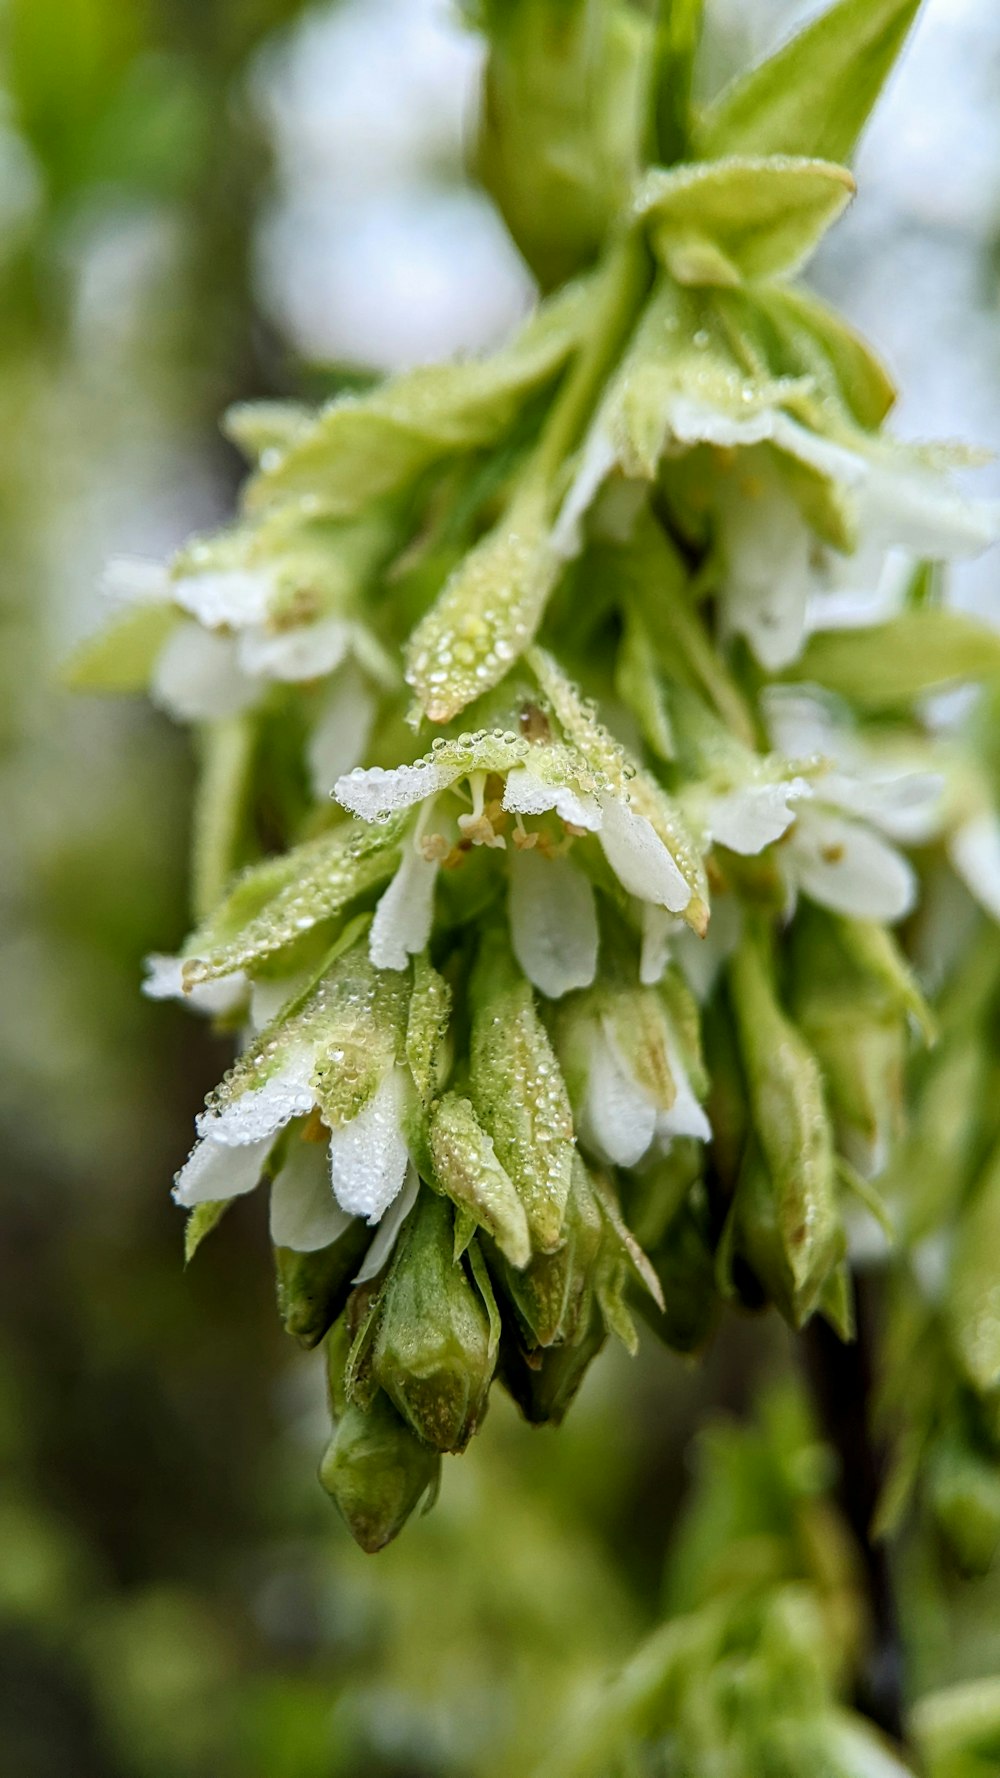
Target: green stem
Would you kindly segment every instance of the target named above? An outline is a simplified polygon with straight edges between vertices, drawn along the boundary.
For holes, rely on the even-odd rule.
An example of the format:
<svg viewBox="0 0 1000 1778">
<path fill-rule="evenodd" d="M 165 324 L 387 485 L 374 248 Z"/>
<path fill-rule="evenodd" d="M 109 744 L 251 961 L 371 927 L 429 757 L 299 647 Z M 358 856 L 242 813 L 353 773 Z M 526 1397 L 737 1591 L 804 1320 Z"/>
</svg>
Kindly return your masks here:
<svg viewBox="0 0 1000 1778">
<path fill-rule="evenodd" d="M 252 716 L 243 715 L 205 725 L 199 738 L 200 766 L 193 821 L 192 844 L 192 910 L 196 923 L 207 918 L 219 903 L 238 860 L 257 731 Z"/>
<path fill-rule="evenodd" d="M 596 283 L 594 319 L 591 330 L 556 400 L 528 468 L 526 482 L 532 489 L 550 490 L 562 463 L 580 441 L 609 373 L 633 325 L 649 283 L 649 262 L 644 242 L 634 230 L 627 231 L 613 245 Z"/>
</svg>

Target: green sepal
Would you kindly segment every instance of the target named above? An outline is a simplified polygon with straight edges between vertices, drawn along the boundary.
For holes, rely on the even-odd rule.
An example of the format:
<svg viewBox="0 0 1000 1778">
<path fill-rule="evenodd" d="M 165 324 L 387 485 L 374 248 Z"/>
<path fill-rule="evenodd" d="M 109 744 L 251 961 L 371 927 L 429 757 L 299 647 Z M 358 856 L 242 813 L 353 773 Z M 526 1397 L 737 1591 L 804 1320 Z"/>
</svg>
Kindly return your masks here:
<svg viewBox="0 0 1000 1778">
<path fill-rule="evenodd" d="M 1000 1549 L 1000 1481 L 995 1456 L 982 1453 L 959 1437 L 944 1437 L 935 1444 L 927 1463 L 927 1483 L 932 1511 L 960 1568 L 966 1575 L 985 1575 L 991 1568 Z"/>
<path fill-rule="evenodd" d="M 696 154 L 708 159 L 734 154 L 821 156 L 841 163 L 848 160 L 919 10 L 920 0 L 839 0 L 765 60 L 737 77 L 704 109 L 694 128 Z"/>
<path fill-rule="evenodd" d="M 574 1340 L 588 1324 L 599 1258 L 606 1239 L 605 1223 L 588 1172 L 579 1156 L 574 1157 L 571 1189 L 566 1207 L 563 1243 L 553 1252 L 536 1254 L 522 1271 L 508 1266 L 504 1270 L 504 1291 L 513 1303 L 531 1342 L 543 1347 Z"/>
<path fill-rule="evenodd" d="M 836 1206 L 836 1181 L 833 1143 L 819 1068 L 811 1050 L 778 1003 L 763 938 L 752 930 L 745 936 L 729 967 L 729 984 L 753 1123 L 760 1151 L 760 1164 L 745 1162 L 737 1197 L 738 1221 L 749 1246 L 767 1255 L 764 1276 L 752 1251 L 747 1254 L 768 1287 L 777 1289 L 781 1268 L 788 1270 L 781 1306 L 799 1326 L 816 1307 L 828 1274 L 842 1255 L 843 1238 Z"/>
<path fill-rule="evenodd" d="M 407 677 L 429 721 L 445 723 L 495 686 L 534 639 L 549 596 L 563 565 L 550 543 L 548 502 L 542 492 L 531 489 L 514 503 L 509 512 L 472 549 L 451 573 L 433 606 L 415 629 L 407 646 Z"/>
<path fill-rule="evenodd" d="M 814 683 L 834 692 L 864 710 L 875 712 L 909 706 L 918 698 L 957 682 L 977 683 L 1000 677 L 1000 634 L 963 612 L 948 608 L 923 608 L 904 612 L 890 622 L 854 630 L 827 631 L 811 636 L 794 667 L 781 677 Z"/>
<path fill-rule="evenodd" d="M 473 1226 L 482 1226 L 514 1267 L 526 1266 L 532 1250 L 526 1211 L 511 1180 L 496 1156 L 493 1140 L 482 1127 L 469 1100 L 454 1093 L 447 1093 L 434 1105 L 429 1118 L 428 1141 L 435 1179 L 461 1212 L 472 1218 Z"/>
<path fill-rule="evenodd" d="M 647 172 L 634 199 L 634 213 L 648 232 L 656 254 L 678 284 L 733 286 L 795 272 L 809 259 L 826 230 L 839 218 L 854 192 L 854 181 L 847 169 L 826 160 L 781 157 L 739 156 Z"/>
<path fill-rule="evenodd" d="M 756 290 L 753 299 L 760 313 L 766 317 L 796 364 L 794 374 L 813 374 L 819 383 L 831 382 L 850 416 L 866 431 L 877 432 L 895 403 L 896 390 L 889 372 L 868 344 L 844 319 L 811 291 L 781 284 Z"/>
<path fill-rule="evenodd" d="M 422 1105 L 429 1105 L 446 1080 L 450 1063 L 449 1024 L 452 1002 L 452 992 L 447 980 L 434 969 L 426 953 L 420 953 L 413 961 L 413 981 L 408 1010 L 405 1043 L 406 1058 Z"/>
<path fill-rule="evenodd" d="M 184 1255 L 185 1265 L 190 1263 L 206 1237 L 213 1231 L 233 1202 L 233 1198 L 214 1201 L 206 1201 L 195 1206 L 189 1213 L 186 1220 L 184 1238 Z"/>
<path fill-rule="evenodd" d="M 527 1351 L 512 1340 L 505 1340 L 501 1349 L 499 1376 L 503 1385 L 529 1423 L 560 1425 L 576 1395 L 591 1363 L 605 1344 L 607 1335 L 604 1318 L 593 1304 L 588 1322 L 574 1342 Z"/>
<path fill-rule="evenodd" d="M 658 1310 L 648 1298 L 640 1298 L 638 1305 L 644 1320 L 668 1347 L 682 1353 L 694 1353 L 704 1348 L 718 1323 L 721 1303 L 715 1275 L 715 1260 L 699 1216 L 690 1203 L 685 1203 L 671 1219 L 659 1243 L 649 1255 L 659 1282 L 662 1304 Z"/>
<path fill-rule="evenodd" d="M 353 1278 L 371 1241 L 371 1231 L 359 1217 L 353 1221 L 335 1241 L 325 1248 L 305 1253 L 281 1247 L 274 1247 L 274 1261 L 279 1315 L 285 1331 L 307 1350 L 316 1347 L 345 1307 Z"/>
<path fill-rule="evenodd" d="M 373 826 L 348 821 L 276 859 L 268 859 L 242 873 L 223 902 L 185 944 L 184 981 L 191 986 L 212 981 L 244 969 L 252 971 L 300 943 L 304 934 L 342 914 L 355 900 L 386 883 L 398 866 L 401 819 Z"/>
<path fill-rule="evenodd" d="M 573 1123 L 568 1096 L 551 1043 L 537 1011 L 531 986 L 518 970 L 501 929 L 484 934 L 470 985 L 471 1028 L 469 1093 L 479 1121 L 493 1140 L 497 1158 L 514 1185 L 523 1206 L 534 1246 L 551 1252 L 560 1241 L 573 1164 Z"/>
<path fill-rule="evenodd" d="M 353 1538 L 366 1553 L 375 1553 L 394 1539 L 427 1492 L 435 1488 L 440 1472 L 440 1457 L 406 1427 L 382 1392 L 376 1394 L 367 1413 L 354 1403 L 347 1405 L 320 1465 L 319 1480 L 338 1508 Z"/>
<path fill-rule="evenodd" d="M 138 606 L 115 618 L 96 634 L 78 645 L 60 671 L 60 682 L 69 689 L 79 692 L 117 694 L 141 693 L 147 689 L 158 657 L 171 632 L 182 616 L 170 603 L 159 604 Z"/>
</svg>

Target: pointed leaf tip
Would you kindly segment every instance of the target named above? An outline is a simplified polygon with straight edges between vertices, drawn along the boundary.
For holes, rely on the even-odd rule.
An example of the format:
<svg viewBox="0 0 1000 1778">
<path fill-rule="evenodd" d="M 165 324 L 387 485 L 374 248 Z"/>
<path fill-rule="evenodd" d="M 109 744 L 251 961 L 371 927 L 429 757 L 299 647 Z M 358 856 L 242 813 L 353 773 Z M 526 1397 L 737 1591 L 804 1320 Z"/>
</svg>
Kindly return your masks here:
<svg viewBox="0 0 1000 1778">
<path fill-rule="evenodd" d="M 839 0 L 764 61 L 734 79 L 704 111 L 694 131 L 696 153 L 705 158 L 728 154 L 794 154 L 848 160 L 899 54 L 919 10 L 920 0 Z"/>
</svg>

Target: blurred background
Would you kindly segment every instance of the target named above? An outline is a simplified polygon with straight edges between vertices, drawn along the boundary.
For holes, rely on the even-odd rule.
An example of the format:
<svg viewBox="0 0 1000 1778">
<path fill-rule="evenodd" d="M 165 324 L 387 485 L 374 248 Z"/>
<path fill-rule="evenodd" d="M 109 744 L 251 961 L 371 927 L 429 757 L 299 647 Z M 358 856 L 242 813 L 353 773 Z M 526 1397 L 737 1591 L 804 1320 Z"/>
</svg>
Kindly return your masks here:
<svg viewBox="0 0 1000 1778">
<path fill-rule="evenodd" d="M 191 765 L 186 739 L 143 705 L 76 701 L 57 687 L 58 663 L 99 617 L 99 571 L 110 553 L 162 554 L 231 507 L 241 468 L 215 425 L 229 401 L 293 391 L 322 396 L 348 376 L 493 344 L 531 303 L 531 283 L 491 208 L 462 171 L 478 93 L 479 47 L 443 0 L 352 0 L 311 8 L 290 0 L 6 0 L 0 11 L 0 748 L 3 995 L 0 999 L 0 1747 L 11 1778 L 320 1778 L 521 1773 L 542 1738 L 658 1617 L 667 1526 L 690 1481 L 686 1447 L 709 1407 L 737 1410 L 788 1361 L 777 1329 L 759 1332 L 750 1361 L 723 1338 L 697 1369 L 645 1342 L 636 1362 L 608 1352 L 561 1432 L 529 1432 L 500 1398 L 468 1456 L 448 1463 L 438 1508 L 374 1561 L 355 1550 L 313 1477 L 325 1435 L 320 1358 L 299 1353 L 277 1327 L 262 1202 L 244 1199 L 187 1273 L 168 1182 L 189 1147 L 192 1114 L 224 1064 L 223 1047 L 180 1010 L 142 1001 L 141 957 L 182 939 Z M 816 264 L 815 281 L 870 333 L 902 383 L 898 429 L 1000 446 L 1000 11 L 993 0 L 931 0 L 858 160 L 859 200 Z M 1000 1670 L 996 1583 L 986 1580 L 963 1610 L 964 1643 L 942 1615 L 922 1612 L 918 1581 L 908 1617 L 917 1673 L 928 1684 Z M 711 0 L 703 77 L 709 86 L 812 9 L 781 0 Z M 998 616 L 994 557 L 963 570 L 961 600 Z"/>
</svg>

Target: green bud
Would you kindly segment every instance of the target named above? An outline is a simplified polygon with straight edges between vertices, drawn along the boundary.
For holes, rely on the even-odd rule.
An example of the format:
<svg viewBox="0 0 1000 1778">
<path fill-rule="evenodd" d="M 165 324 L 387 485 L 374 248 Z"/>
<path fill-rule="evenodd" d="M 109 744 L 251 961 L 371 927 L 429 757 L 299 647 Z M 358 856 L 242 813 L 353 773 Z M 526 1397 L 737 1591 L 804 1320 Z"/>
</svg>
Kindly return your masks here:
<svg viewBox="0 0 1000 1778">
<path fill-rule="evenodd" d="M 346 1304 L 351 1284 L 371 1239 L 371 1230 L 357 1217 L 331 1245 L 313 1252 L 300 1252 L 275 1246 L 274 1254 L 279 1314 L 286 1332 L 295 1337 L 304 1348 L 311 1349 L 323 1338 Z"/>
<path fill-rule="evenodd" d="M 544 288 L 552 288 L 593 260 L 626 198 L 639 166 L 649 26 L 638 10 L 617 0 L 494 0 L 485 8 L 490 47 L 485 83 L 485 101 L 476 156 L 478 176 L 496 201 L 519 248 Z"/>
<path fill-rule="evenodd" d="M 439 1451 L 463 1450 L 483 1416 L 495 1362 L 495 1346 L 489 1311 L 480 1288 L 470 1282 L 463 1263 L 454 1259 L 453 1215 L 449 1202 L 424 1189 L 403 1236 L 381 1298 L 372 1359 L 374 1376 L 415 1433 Z"/>
<path fill-rule="evenodd" d="M 440 1456 L 424 1444 L 404 1425 L 385 1396 L 379 1393 L 367 1413 L 354 1404 L 347 1406 L 319 1467 L 321 1484 L 336 1504 L 353 1538 L 366 1553 L 375 1553 L 394 1539 L 428 1490 L 435 1489 L 440 1471 Z"/>
<path fill-rule="evenodd" d="M 752 1167 L 738 1190 L 738 1210 L 745 1237 L 756 1247 L 756 1224 L 769 1253 L 767 1271 L 787 1271 L 786 1303 L 798 1325 L 813 1311 L 828 1273 L 841 1255 L 842 1237 L 836 1205 L 834 1149 L 818 1065 L 805 1041 L 778 1004 L 762 937 L 751 930 L 744 939 L 730 965 L 729 980 L 752 1118 L 763 1165 Z"/>
<path fill-rule="evenodd" d="M 566 1207 L 563 1241 L 555 1252 L 536 1254 L 522 1272 L 507 1266 L 503 1286 L 531 1340 L 542 1348 L 573 1340 L 582 1326 L 587 1324 L 596 1276 L 595 1267 L 605 1239 L 604 1219 L 592 1183 L 579 1155 L 573 1159 L 572 1182 Z"/>
<path fill-rule="evenodd" d="M 524 1208 L 533 1243 L 544 1251 L 554 1250 L 560 1240 L 574 1154 L 573 1123 L 566 1088 L 550 1042 L 537 1011 L 531 986 L 518 970 L 503 934 L 496 930 L 483 938 L 470 986 L 472 1021 L 470 1056 L 470 1096 L 481 1124 L 494 1141 L 496 1157 L 510 1178 Z"/>
<path fill-rule="evenodd" d="M 604 1320 L 595 1303 L 586 1323 L 574 1341 L 526 1352 L 512 1341 L 505 1344 L 501 1351 L 500 1375 L 504 1386 L 530 1424 L 560 1424 L 571 1404 L 592 1361 L 603 1347 L 607 1337 Z"/>
</svg>

